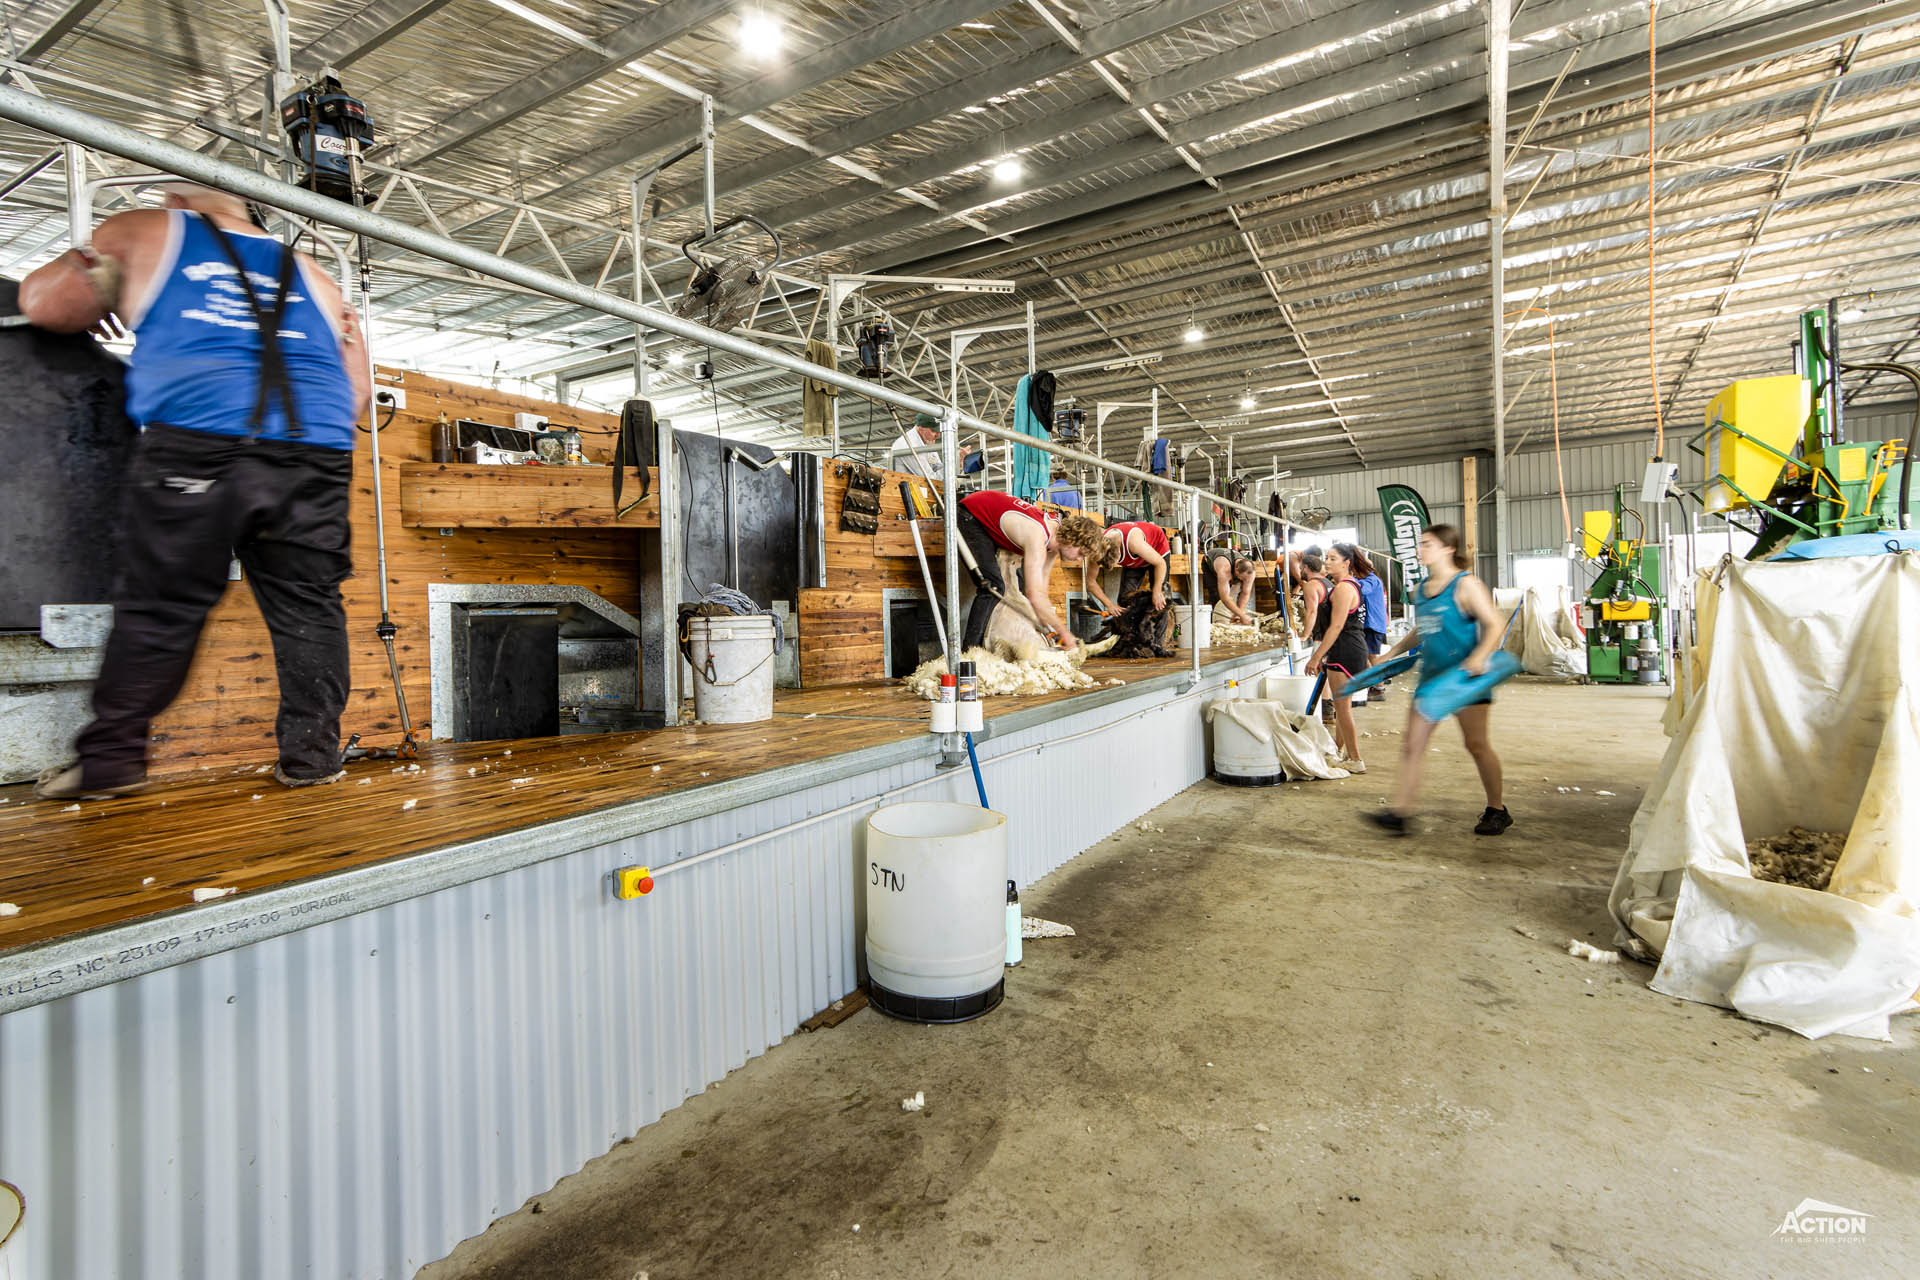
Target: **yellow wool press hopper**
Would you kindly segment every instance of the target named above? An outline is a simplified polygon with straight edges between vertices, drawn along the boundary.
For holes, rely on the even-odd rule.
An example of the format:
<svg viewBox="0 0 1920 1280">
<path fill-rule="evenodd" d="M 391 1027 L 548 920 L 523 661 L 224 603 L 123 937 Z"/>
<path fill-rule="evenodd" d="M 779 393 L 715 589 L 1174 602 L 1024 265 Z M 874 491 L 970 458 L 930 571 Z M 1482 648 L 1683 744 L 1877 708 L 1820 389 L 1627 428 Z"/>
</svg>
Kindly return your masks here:
<svg viewBox="0 0 1920 1280">
<path fill-rule="evenodd" d="M 1703 496 L 1704 510 L 1714 512 L 1750 508 L 1766 498 L 1786 465 L 1793 461 L 1792 452 L 1811 411 L 1811 383 L 1797 374 L 1742 379 L 1727 386 L 1708 403 L 1705 412 L 1704 452 L 1708 479 Z"/>
</svg>

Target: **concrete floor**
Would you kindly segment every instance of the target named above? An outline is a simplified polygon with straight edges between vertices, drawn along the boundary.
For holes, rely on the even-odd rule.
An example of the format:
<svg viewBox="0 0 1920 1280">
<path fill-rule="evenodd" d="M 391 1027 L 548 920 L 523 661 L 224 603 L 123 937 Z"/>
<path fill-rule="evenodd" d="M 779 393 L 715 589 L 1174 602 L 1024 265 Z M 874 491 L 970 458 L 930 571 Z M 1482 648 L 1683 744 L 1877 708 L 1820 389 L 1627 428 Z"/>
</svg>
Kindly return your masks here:
<svg viewBox="0 0 1920 1280">
<path fill-rule="evenodd" d="M 1079 938 L 1029 943 L 1002 1009 L 970 1025 L 929 1029 L 862 1012 L 837 1029 L 792 1038 L 421 1273 L 427 1279 L 553 1276 L 580 1278 L 1068 1276 L 1913 1276 L 1920 1265 L 1920 1066 L 1914 1017 L 1897 1020 L 1895 1045 L 1837 1038 L 1816 1042 L 1650 992 L 1644 966 L 1598 967 L 1566 956 L 1567 938 L 1609 941 L 1605 899 L 1633 811 L 1663 749 L 1660 699 L 1647 691 L 1516 684 L 1493 715 L 1517 826 L 1496 841 L 1470 835 L 1482 803 L 1456 733 L 1444 729 L 1429 759 L 1430 824 L 1420 839 L 1382 839 L 1358 820 L 1390 785 L 1405 698 L 1361 714 L 1374 771 L 1365 778 L 1251 791 L 1200 783 L 1151 815 L 1165 832 L 1123 829 L 1027 892 L 1027 912 L 1074 925 Z M 1872 1214 L 1864 1238 L 1789 1242 L 1770 1233 L 1807 1197 Z M 927 1109 L 903 1114 L 899 1100 L 923 1089 Z"/>
</svg>

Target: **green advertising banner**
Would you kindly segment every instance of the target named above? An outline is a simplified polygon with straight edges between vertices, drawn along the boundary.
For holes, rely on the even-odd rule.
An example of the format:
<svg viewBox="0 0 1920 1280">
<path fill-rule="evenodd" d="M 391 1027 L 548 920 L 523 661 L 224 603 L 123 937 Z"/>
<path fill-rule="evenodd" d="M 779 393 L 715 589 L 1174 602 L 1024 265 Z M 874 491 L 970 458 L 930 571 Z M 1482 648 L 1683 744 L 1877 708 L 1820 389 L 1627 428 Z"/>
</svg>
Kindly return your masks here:
<svg viewBox="0 0 1920 1280">
<path fill-rule="evenodd" d="M 1424 582 L 1427 570 L 1418 562 L 1417 549 L 1419 535 L 1430 523 L 1427 505 L 1416 491 L 1406 485 L 1390 484 L 1379 486 L 1377 491 L 1386 528 L 1389 550 L 1401 566 L 1401 603 L 1411 601 L 1413 588 Z"/>
</svg>

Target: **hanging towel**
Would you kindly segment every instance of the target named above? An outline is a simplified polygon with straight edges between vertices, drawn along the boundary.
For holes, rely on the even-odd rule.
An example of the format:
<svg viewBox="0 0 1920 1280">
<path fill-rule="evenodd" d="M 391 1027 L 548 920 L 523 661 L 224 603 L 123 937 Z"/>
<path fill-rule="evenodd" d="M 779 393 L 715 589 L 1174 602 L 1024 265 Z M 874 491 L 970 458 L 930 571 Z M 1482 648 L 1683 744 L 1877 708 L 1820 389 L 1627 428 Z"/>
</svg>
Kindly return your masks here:
<svg viewBox="0 0 1920 1280">
<path fill-rule="evenodd" d="M 831 402 L 840 393 L 837 386 L 806 376 L 803 380 L 803 431 L 809 436 L 822 436 L 831 434 Z M 806 358 L 811 363 L 838 370 L 834 346 L 822 340 L 815 339 L 807 341 Z"/>
<path fill-rule="evenodd" d="M 1152 441 L 1151 462 L 1149 469 L 1154 475 L 1165 476 L 1170 475 L 1169 452 L 1170 441 L 1162 438 Z"/>
<path fill-rule="evenodd" d="M 1055 375 L 1048 371 L 1042 370 L 1030 376 L 1028 393 L 1029 407 L 1044 429 L 1055 420 L 1053 406 L 1057 381 Z"/>
<path fill-rule="evenodd" d="M 1013 449 L 1012 470 L 1009 491 L 1014 497 L 1029 501 L 1036 499 L 1051 482 L 1051 459 L 1047 452 L 1017 443 Z M 1049 403 L 1052 375 L 1044 373 L 1021 378 L 1016 387 L 1014 398 L 1013 430 L 1025 436 L 1046 440 L 1051 439 L 1042 421 L 1034 412 L 1030 384 L 1035 377 L 1045 377 L 1049 383 Z"/>
</svg>

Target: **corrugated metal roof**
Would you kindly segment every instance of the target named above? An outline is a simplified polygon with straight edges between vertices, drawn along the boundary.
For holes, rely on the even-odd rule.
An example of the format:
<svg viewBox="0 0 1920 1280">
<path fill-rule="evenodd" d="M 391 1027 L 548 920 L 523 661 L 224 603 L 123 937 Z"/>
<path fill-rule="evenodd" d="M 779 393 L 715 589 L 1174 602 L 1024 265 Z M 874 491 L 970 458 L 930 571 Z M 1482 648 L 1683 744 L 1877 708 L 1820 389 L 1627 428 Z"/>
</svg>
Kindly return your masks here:
<svg viewBox="0 0 1920 1280">
<path fill-rule="evenodd" d="M 1041 361 L 1068 365 L 1159 349 L 1157 365 L 1072 376 L 1067 388 L 1085 402 L 1162 391 L 1163 422 L 1176 437 L 1199 439 L 1209 398 L 1237 397 L 1256 372 L 1312 357 L 1329 382 L 1369 384 L 1329 433 L 1329 404 L 1286 394 L 1236 429 L 1254 449 L 1284 444 L 1302 464 L 1373 459 L 1489 445 L 1484 4 L 1460 0 L 1381 7 L 1330 0 L 781 2 L 785 48 L 764 62 L 743 54 L 730 6 L 636 0 L 337 0 L 292 7 L 297 67 L 332 58 L 379 119 L 382 139 L 419 174 L 600 223 L 601 230 L 556 224 L 553 239 L 574 275 L 593 279 L 625 215 L 625 179 L 695 132 L 698 107 L 662 79 L 718 95 L 721 213 L 756 211 L 779 225 L 810 276 L 846 270 L 1011 276 L 1022 290 L 1010 298 L 886 295 L 902 318 L 938 308 L 924 336 L 1041 307 Z M 1683 422 L 1726 380 L 1785 368 L 1794 311 L 1837 295 L 1874 294 L 1844 333 L 1851 355 L 1894 358 L 1920 334 L 1920 214 L 1920 0 L 1670 0 L 1660 6 L 1654 323 L 1664 415 Z M 1509 308 L 1550 307 L 1555 319 L 1561 427 L 1569 436 L 1652 428 L 1653 402 L 1647 359 L 1647 3 L 1535 0 L 1514 18 L 1508 200 L 1519 207 L 1505 237 Z M 151 130 L 216 146 L 197 117 L 244 129 L 258 111 L 268 38 L 261 8 L 244 0 L 101 0 L 56 38 L 37 42 L 72 5 L 19 0 L 6 10 L 15 49 L 34 49 L 40 90 Z M 408 276 L 397 263 L 381 280 L 382 328 L 400 356 L 451 373 L 509 376 L 615 352 L 628 335 L 607 319 L 488 285 Z M 61 243 L 61 176 L 56 165 L 0 204 L 0 263 L 29 266 Z M 798 416 L 791 378 L 739 367 L 719 408 L 724 430 L 773 438 Z M 1551 416 L 1536 315 L 1513 330 L 1511 436 Z M 698 177 L 677 169 L 660 180 L 657 237 L 671 243 L 698 227 Z M 510 216 L 441 190 L 435 212 L 461 238 L 493 248 Z M 1024 344 L 995 334 L 968 353 L 975 375 L 1008 386 L 1024 369 Z M 45 151 L 47 139 L 0 127 L 0 169 L 16 172 Z M 508 251 L 551 263 L 545 246 L 523 225 Z M 1022 178 L 1003 184 L 987 169 L 1005 151 L 1021 155 Z M 590 63 L 542 102 L 527 86 Z M 643 29 L 659 35 L 634 57 L 613 48 Z M 659 255 L 662 286 L 676 292 L 685 271 Z M 1861 392 L 1867 403 L 1903 393 L 1879 378 Z M 1199 345 L 1178 340 L 1191 318 L 1208 332 Z M 405 196 L 386 211 L 427 222 Z M 761 327 L 789 327 L 772 304 Z"/>
</svg>

